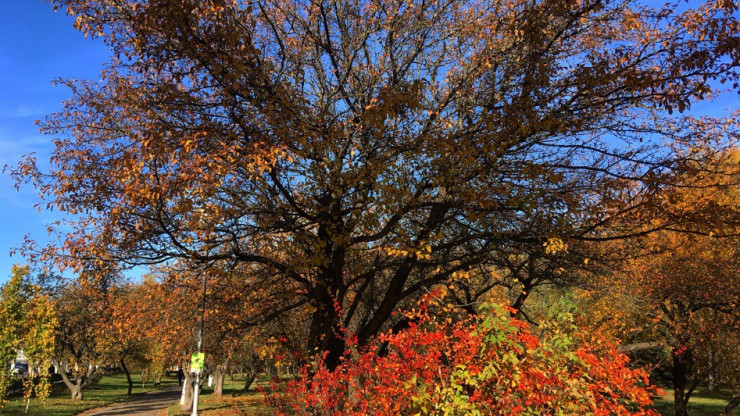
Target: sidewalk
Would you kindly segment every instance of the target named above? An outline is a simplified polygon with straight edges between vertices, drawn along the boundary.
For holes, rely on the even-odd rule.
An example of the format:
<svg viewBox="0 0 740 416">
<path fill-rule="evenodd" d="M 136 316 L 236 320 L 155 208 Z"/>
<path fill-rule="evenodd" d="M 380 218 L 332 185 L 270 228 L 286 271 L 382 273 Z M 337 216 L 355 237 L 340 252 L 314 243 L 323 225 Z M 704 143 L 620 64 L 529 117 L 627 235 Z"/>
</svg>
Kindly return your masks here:
<svg viewBox="0 0 740 416">
<path fill-rule="evenodd" d="M 78 414 L 78 416 L 129 415 L 134 416 L 158 416 L 169 406 L 179 400 L 182 388 L 174 386 L 166 389 L 138 396 L 128 401 L 101 408 L 88 410 Z"/>
</svg>

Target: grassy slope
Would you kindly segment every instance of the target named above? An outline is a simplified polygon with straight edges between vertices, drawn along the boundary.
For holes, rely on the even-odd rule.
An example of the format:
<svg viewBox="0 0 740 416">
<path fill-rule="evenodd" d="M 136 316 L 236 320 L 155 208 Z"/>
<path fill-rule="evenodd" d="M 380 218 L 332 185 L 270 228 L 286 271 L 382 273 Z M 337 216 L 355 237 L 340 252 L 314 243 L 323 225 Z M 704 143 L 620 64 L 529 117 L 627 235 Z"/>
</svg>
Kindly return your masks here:
<svg viewBox="0 0 740 416">
<path fill-rule="evenodd" d="M 123 401 L 130 397 L 126 395 L 127 385 L 125 375 L 121 374 L 107 375 L 84 391 L 85 401 L 71 401 L 69 392 L 63 384 L 56 384 L 50 398 L 44 404 L 37 399 L 31 399 L 28 415 L 37 416 L 70 416 L 87 409 L 99 407 L 115 402 Z M 133 389 L 133 395 L 141 394 L 157 390 L 177 383 L 175 379 L 163 379 L 161 386 L 156 387 L 149 384 L 143 388 L 139 378 L 135 373 L 132 377 L 134 382 Z M 25 401 L 20 397 L 12 397 L 1 413 L 5 415 L 24 415 Z"/>
</svg>

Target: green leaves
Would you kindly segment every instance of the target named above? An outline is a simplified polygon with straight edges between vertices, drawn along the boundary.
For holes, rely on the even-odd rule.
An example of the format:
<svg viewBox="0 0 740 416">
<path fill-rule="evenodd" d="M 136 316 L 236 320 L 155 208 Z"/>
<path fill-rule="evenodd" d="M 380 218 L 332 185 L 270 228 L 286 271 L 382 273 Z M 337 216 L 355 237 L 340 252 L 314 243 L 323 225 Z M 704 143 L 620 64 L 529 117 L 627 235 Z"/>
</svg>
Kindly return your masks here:
<svg viewBox="0 0 740 416">
<path fill-rule="evenodd" d="M 34 377 L 28 377 L 23 384 L 24 388 L 24 397 L 28 398 L 33 394 L 42 399 L 46 398 L 50 393 L 50 383 L 48 371 L 54 351 L 54 339 L 57 321 L 53 305 L 48 295 L 44 294 L 38 286 L 28 282 L 29 266 L 13 266 L 10 281 L 3 286 L 0 296 L 0 320 L 3 324 L 0 328 L 0 362 L 3 363 L 0 369 L 0 410 L 5 402 L 8 387 L 15 378 L 6 364 L 13 360 L 21 347 L 28 358 L 29 372 L 38 377 L 38 385 L 34 381 Z M 34 372 L 37 366 L 38 373 Z"/>
</svg>

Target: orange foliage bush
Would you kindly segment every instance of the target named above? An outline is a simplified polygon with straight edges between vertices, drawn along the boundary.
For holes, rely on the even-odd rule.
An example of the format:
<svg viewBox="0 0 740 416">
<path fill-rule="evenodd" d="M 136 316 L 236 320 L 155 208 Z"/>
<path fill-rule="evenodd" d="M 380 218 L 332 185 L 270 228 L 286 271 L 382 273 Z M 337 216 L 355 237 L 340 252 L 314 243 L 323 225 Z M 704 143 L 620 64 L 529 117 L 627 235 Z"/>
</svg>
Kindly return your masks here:
<svg viewBox="0 0 740 416">
<path fill-rule="evenodd" d="M 273 391 L 269 398 L 279 415 L 587 415 L 658 415 L 654 410 L 644 410 L 659 389 L 649 385 L 646 370 L 628 368 L 628 359 L 609 341 L 596 334 L 588 334 L 577 327 L 571 315 L 563 314 L 535 329 L 524 322 L 510 317 L 509 309 L 494 304 L 483 305 L 478 316 L 457 321 L 435 318 L 423 304 L 411 327 L 399 333 L 386 333 L 365 349 L 359 350 L 348 336 L 350 347 L 343 358 L 343 364 L 333 372 L 323 367 L 313 370 L 306 368 L 298 379 L 290 382 L 282 391 Z"/>
</svg>

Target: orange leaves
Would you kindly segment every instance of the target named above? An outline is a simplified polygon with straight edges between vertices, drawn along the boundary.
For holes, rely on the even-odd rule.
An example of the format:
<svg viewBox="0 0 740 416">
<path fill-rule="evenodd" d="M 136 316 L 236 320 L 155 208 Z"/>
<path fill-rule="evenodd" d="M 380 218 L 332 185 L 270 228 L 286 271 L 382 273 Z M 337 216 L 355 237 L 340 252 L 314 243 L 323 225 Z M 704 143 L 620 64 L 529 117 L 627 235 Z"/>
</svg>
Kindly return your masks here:
<svg viewBox="0 0 740 416">
<path fill-rule="evenodd" d="M 468 321 L 435 321 L 423 313 L 415 315 L 420 319 L 402 332 L 382 334 L 368 349 L 358 349 L 351 341 L 341 366 L 332 372 L 320 366 L 309 380 L 307 368 L 302 373 L 302 379 L 288 383 L 287 391 L 269 398 L 278 408 L 278 414 L 347 415 L 427 414 L 454 414 L 523 415 L 544 413 L 551 414 L 592 414 L 657 415 L 654 411 L 639 409 L 651 404 L 655 388 L 648 385 L 645 371 L 628 369 L 626 356 L 618 353 L 614 346 L 602 339 L 568 328 L 567 317 L 553 322 L 554 335 L 539 337 L 533 335 L 524 323 L 514 320 L 500 307 L 488 304 L 484 308 L 481 315 Z M 387 352 L 380 356 L 376 355 L 376 348 L 382 344 Z M 624 400 L 632 400 L 639 408 L 626 407 Z"/>
<path fill-rule="evenodd" d="M 314 321 L 311 332 L 329 331 L 319 300 L 336 299 L 344 309 L 338 319 L 359 326 L 365 341 L 392 320 L 391 313 L 433 284 L 450 279 L 483 287 L 503 283 L 506 269 L 539 274 L 567 285 L 570 276 L 562 266 L 579 253 L 578 240 L 618 238 L 643 231 L 645 222 L 661 228 L 675 219 L 643 208 L 671 177 L 674 156 L 703 137 L 731 137 L 734 128 L 708 128 L 696 120 L 668 118 L 662 108 L 685 108 L 706 94 L 713 77 L 738 78 L 726 58 L 731 57 L 732 19 L 707 6 L 677 17 L 621 3 L 582 1 L 386 1 L 346 2 L 267 0 L 256 9 L 248 1 L 198 1 L 56 0 L 54 4 L 68 7 L 85 33 L 102 34 L 116 55 L 97 82 L 67 81 L 73 96 L 62 111 L 42 123 L 45 132 L 59 136 L 48 175 L 29 158 L 13 172 L 19 182 L 33 181 L 52 207 L 72 216 L 71 223 L 56 225 L 60 240 L 41 250 L 39 258 L 81 270 L 106 263 L 167 264 L 189 276 L 205 264 L 219 271 L 214 276 L 230 306 L 205 311 L 227 331 L 230 316 L 297 305 L 290 313 Z M 672 155 L 660 147 L 660 138 L 687 137 Z M 685 206 L 702 199 L 680 197 L 675 204 Z M 246 275 L 249 285 L 238 282 L 231 273 Z M 192 305 L 184 292 L 176 292 L 183 304 Z M 312 333 L 312 343 L 332 334 Z M 248 294 L 240 302 L 234 287 Z M 522 299 L 531 290 L 522 283 Z M 27 252 L 40 250 L 29 241 Z"/>
</svg>

